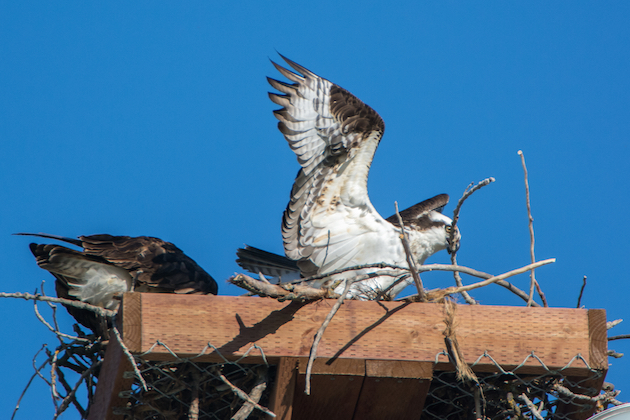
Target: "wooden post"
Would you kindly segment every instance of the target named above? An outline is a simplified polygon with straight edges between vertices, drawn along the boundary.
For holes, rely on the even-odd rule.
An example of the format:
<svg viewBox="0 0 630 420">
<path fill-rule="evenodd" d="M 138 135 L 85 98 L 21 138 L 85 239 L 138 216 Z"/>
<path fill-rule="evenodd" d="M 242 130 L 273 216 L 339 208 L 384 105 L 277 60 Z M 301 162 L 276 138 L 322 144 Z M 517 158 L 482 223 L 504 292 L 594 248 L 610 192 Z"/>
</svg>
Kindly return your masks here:
<svg viewBox="0 0 630 420">
<path fill-rule="evenodd" d="M 127 391 L 131 389 L 133 379 L 124 377 L 124 372 L 133 370 L 132 366 L 128 358 L 124 353 L 118 341 L 114 338 L 108 344 L 103 364 L 101 368 L 95 393 L 92 401 L 89 407 L 88 420 L 108 420 L 121 419 L 123 416 L 114 415 L 113 410 L 114 407 L 124 407 L 127 400 L 119 395 L 121 391 Z"/>
</svg>

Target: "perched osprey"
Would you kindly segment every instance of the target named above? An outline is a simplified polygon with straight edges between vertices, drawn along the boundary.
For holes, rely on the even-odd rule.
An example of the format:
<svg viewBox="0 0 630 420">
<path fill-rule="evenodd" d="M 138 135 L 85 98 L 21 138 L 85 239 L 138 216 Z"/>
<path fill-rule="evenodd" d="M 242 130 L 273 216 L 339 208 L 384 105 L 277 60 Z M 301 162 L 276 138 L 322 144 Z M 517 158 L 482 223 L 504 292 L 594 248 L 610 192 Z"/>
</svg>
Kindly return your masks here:
<svg viewBox="0 0 630 420">
<path fill-rule="evenodd" d="M 35 236 L 63 241 L 83 249 L 79 251 L 55 244 L 41 244 L 31 243 L 30 248 L 39 266 L 53 274 L 56 279 L 55 286 L 58 297 L 86 302 L 106 309 L 117 310 L 120 301 L 114 297 L 128 291 L 198 294 L 217 294 L 218 286 L 214 279 L 194 261 L 173 244 L 157 238 L 144 236 L 136 237 L 104 235 L 81 236 L 77 239 L 44 234 L 25 234 L 21 233 L 17 235 Z M 92 312 L 68 306 L 68 311 L 78 322 L 92 330 L 99 335 L 103 332 L 103 322 Z"/>
<path fill-rule="evenodd" d="M 270 93 L 270 100 L 284 108 L 273 112 L 279 121 L 278 127 L 295 153 L 301 166 L 291 192 L 291 197 L 283 216 L 282 231 L 286 256 L 296 262 L 303 277 L 326 273 L 363 264 L 384 263 L 407 268 L 406 256 L 400 237 L 400 226 L 395 216 L 385 219 L 376 211 L 369 199 L 367 189 L 367 177 L 373 157 L 384 131 L 384 122 L 376 112 L 346 90 L 290 60 L 282 57 L 297 73 L 272 62 L 278 71 L 293 83 L 291 84 L 268 78 L 269 83 L 282 94 Z M 421 264 L 431 255 L 443 249 L 454 252 L 459 246 L 460 235 L 458 231 L 451 233 L 452 220 L 440 212 L 448 201 L 448 195 L 442 194 L 420 203 L 400 212 L 408 235 L 413 256 L 417 264 Z M 350 287 L 349 298 L 372 299 L 392 285 L 403 273 L 399 270 L 397 276 L 381 276 L 355 283 Z M 352 276 L 375 272 L 372 268 L 337 275 L 315 282 L 313 286 L 333 288 L 335 292 L 341 293 L 346 285 L 342 282 Z M 393 297 L 412 281 L 406 280 L 389 290 L 388 296 Z"/>
</svg>

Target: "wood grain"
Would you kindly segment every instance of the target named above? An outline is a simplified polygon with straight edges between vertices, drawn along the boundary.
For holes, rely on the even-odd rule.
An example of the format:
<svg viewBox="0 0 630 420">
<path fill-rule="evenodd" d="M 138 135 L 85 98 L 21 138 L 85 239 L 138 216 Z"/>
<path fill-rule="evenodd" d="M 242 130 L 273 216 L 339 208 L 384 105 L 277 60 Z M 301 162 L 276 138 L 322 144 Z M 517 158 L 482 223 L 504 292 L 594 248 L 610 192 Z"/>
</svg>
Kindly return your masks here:
<svg viewBox="0 0 630 420">
<path fill-rule="evenodd" d="M 123 329 L 125 340 L 132 353 L 146 352 L 158 339 L 181 357 L 197 356 L 208 342 L 215 346 L 223 357 L 233 360 L 239 358 L 254 344 L 260 346 L 271 363 L 278 363 L 279 357 L 307 357 L 315 333 L 335 301 L 326 300 L 305 304 L 281 302 L 266 298 L 127 293 L 123 299 Z M 458 305 L 456 318 L 457 335 L 466 363 L 473 363 L 487 351 L 497 363 L 507 369 L 515 368 L 533 352 L 551 369 L 562 369 L 579 353 L 590 363 L 605 368 L 606 340 L 601 338 L 601 320 L 605 318 L 604 310 L 589 315 L 589 311 L 582 309 Z M 437 354 L 444 350 L 444 318 L 442 304 L 422 303 L 346 301 L 328 327 L 319 346 L 318 357 L 327 358 L 412 361 L 434 362 Z M 163 347 L 156 347 L 153 352 L 142 357 L 150 360 L 167 360 L 173 358 Z M 483 358 L 472 368 L 476 371 L 494 371 L 497 367 L 487 358 Z M 541 370 L 540 363 L 531 357 L 518 372 L 536 372 Z M 578 376 L 589 374 L 578 362 L 564 373 Z M 439 370 L 453 370 L 447 358 L 441 355 L 434 369 Z M 223 359 L 214 351 L 209 351 L 197 360 L 217 362 Z M 243 362 L 258 363 L 261 359 L 257 351 Z"/>
</svg>

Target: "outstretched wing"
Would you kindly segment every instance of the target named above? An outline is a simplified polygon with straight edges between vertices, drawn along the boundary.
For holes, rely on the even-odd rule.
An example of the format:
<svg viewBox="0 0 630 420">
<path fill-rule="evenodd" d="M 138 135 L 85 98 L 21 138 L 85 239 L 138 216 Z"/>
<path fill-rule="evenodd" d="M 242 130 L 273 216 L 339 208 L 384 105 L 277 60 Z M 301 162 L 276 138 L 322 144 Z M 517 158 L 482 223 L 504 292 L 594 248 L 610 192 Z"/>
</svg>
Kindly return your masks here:
<svg viewBox="0 0 630 420">
<path fill-rule="evenodd" d="M 277 70 L 294 84 L 289 84 L 268 78 L 269 83 L 282 94 L 270 93 L 271 101 L 284 107 L 274 112 L 279 121 L 278 126 L 296 155 L 301 166 L 292 189 L 290 201 L 284 213 L 282 229 L 286 256 L 298 262 L 305 276 L 358 264 L 368 257 L 364 254 L 380 244 L 379 236 L 393 229 L 376 211 L 369 200 L 367 189 L 367 177 L 373 157 L 384 131 L 384 122 L 376 112 L 346 90 L 318 76 L 300 65 L 282 57 L 297 73 L 273 63 Z"/>
<path fill-rule="evenodd" d="M 135 280 L 135 291 L 153 291 L 195 294 L 217 294 L 218 287 L 216 281 L 194 261 L 173 244 L 154 237 L 140 236 L 141 237 L 114 236 L 106 234 L 79 237 L 86 254 L 100 257 L 117 266 L 126 269 Z"/>
</svg>

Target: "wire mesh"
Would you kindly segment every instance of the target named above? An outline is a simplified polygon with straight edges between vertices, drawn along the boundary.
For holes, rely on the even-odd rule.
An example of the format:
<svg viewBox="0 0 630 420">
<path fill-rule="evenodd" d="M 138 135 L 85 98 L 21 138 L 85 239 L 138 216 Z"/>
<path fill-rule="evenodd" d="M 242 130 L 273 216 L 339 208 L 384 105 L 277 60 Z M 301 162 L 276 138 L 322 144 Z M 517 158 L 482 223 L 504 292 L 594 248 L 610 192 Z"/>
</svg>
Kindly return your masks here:
<svg viewBox="0 0 630 420">
<path fill-rule="evenodd" d="M 500 419 L 539 419 L 552 420 L 572 419 L 580 412 L 592 410 L 594 405 L 599 412 L 615 402 L 617 391 L 589 389 L 604 373 L 590 368 L 584 358 L 578 355 L 564 368 L 552 371 L 533 353 L 525 358 L 521 364 L 512 370 L 506 370 L 486 352 L 473 364 L 473 368 L 483 361 L 485 366 L 495 365 L 491 372 L 476 373 L 479 383 L 468 383 L 458 380 L 455 371 L 435 371 L 421 417 L 422 420 L 443 419 L 447 420 Z M 129 419 L 189 419 L 192 412 L 197 412 L 198 419 L 231 419 L 245 403 L 218 375 L 222 374 L 230 383 L 249 395 L 261 376 L 266 376 L 268 386 L 259 401 L 262 406 L 266 406 L 275 374 L 275 368 L 266 364 L 254 365 L 243 364 L 239 361 L 225 361 L 221 363 L 203 363 L 190 359 L 178 358 L 173 354 L 175 360 L 166 362 L 150 362 L 137 355 L 136 362 L 147 385 L 147 391 L 137 379 L 131 390 L 124 396 L 128 398 L 127 406 L 115 411 Z M 576 378 L 564 372 L 575 367 L 586 368 L 590 374 Z M 524 366 L 529 359 L 535 359 L 540 366 L 537 370 L 538 374 L 532 374 L 531 364 Z M 254 409 L 247 418 L 254 419 L 265 418 L 264 412 Z M 417 414 L 410 413 L 410 418 L 417 418 Z M 442 353 L 436 356 L 436 364 L 439 357 L 446 355 Z M 599 397 L 588 397 L 580 394 L 594 395 Z"/>
<path fill-rule="evenodd" d="M 167 361 L 148 361 L 143 358 L 148 352 L 135 358 L 136 365 L 147 387 L 145 388 L 134 372 L 124 373 L 135 378 L 132 389 L 122 395 L 129 400 L 126 406 L 115 408 L 114 413 L 123 415 L 125 419 L 141 420 L 174 419 L 188 419 L 192 418 L 220 420 L 231 419 L 247 403 L 235 390 L 250 395 L 255 394 L 254 388 L 261 383 L 263 390 L 253 400 L 266 407 L 270 389 L 267 385 L 276 370 L 266 364 L 244 364 L 239 361 L 231 361 L 225 360 L 220 363 L 205 363 L 194 360 L 213 346 L 209 345 L 195 358 L 180 358 L 171 352 L 175 360 Z M 242 414 L 242 418 L 255 419 L 262 419 L 266 414 L 254 408 L 250 414 Z M 157 342 L 154 346 L 158 345 L 170 350 L 164 343 Z M 255 349 L 261 350 L 255 345 L 246 354 Z"/>
<path fill-rule="evenodd" d="M 527 356 L 520 365 L 511 370 L 506 370 L 486 352 L 472 365 L 473 369 L 483 359 L 487 359 L 495 368 L 491 372 L 476 372 L 478 382 L 465 382 L 458 380 L 455 372 L 441 371 L 434 372 L 430 389 L 426 399 L 421 419 L 467 420 L 480 419 L 532 419 L 559 420 L 576 418 L 580 413 L 603 410 L 610 404 L 619 403 L 614 399 L 619 393 L 614 391 L 594 389 L 592 385 L 597 383 L 604 373 L 590 368 L 582 356 L 577 354 L 564 368 L 555 371 L 550 369 L 533 353 Z M 584 368 L 591 374 L 581 377 L 577 377 L 565 374 L 568 369 L 577 366 Z M 523 368 L 529 359 L 535 359 L 539 364 L 538 374 L 532 374 L 532 369 Z"/>
</svg>

